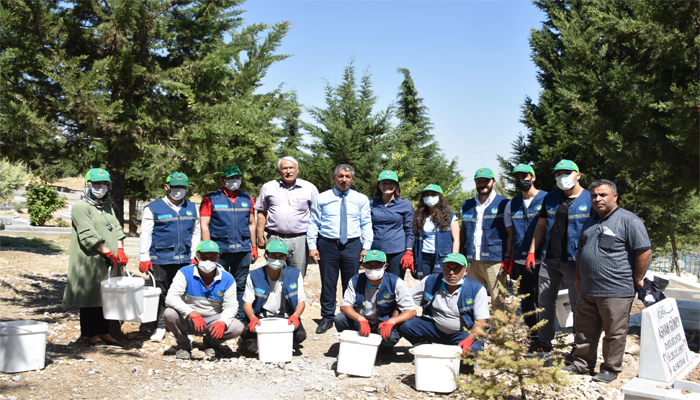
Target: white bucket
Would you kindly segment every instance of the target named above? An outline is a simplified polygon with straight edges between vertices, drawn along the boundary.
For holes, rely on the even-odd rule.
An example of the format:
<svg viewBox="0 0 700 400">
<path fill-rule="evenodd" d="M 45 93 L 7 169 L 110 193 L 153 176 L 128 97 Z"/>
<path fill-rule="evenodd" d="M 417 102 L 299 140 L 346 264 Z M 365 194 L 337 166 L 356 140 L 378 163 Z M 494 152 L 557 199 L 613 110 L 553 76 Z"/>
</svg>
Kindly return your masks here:
<svg viewBox="0 0 700 400">
<path fill-rule="evenodd" d="M 142 313 L 135 318 L 128 322 L 140 323 L 144 323 L 156 321 L 158 311 L 161 289 L 156 287 L 156 283 L 153 275 L 149 270 L 153 286 L 149 287 L 144 286 L 143 293 L 144 308 Z"/>
<path fill-rule="evenodd" d="M 336 335 L 340 338 L 340 345 L 336 371 L 337 370 L 338 375 L 342 373 L 356 376 L 371 377 L 378 349 L 382 339 L 380 335 L 371 333 L 368 337 L 363 337 L 357 331 L 351 330 L 346 330 Z"/>
<path fill-rule="evenodd" d="M 294 325 L 288 324 L 288 320 L 283 318 L 265 318 L 260 321 L 260 325 L 256 327 L 259 361 L 264 362 L 291 362 L 293 354 L 293 337 Z"/>
<path fill-rule="evenodd" d="M 556 304 L 556 314 L 559 325 L 563 328 L 572 327 L 573 325 L 573 314 L 571 308 L 571 303 L 569 300 L 568 289 L 558 291 L 558 296 Z"/>
<path fill-rule="evenodd" d="M 45 355 L 48 327 L 48 323 L 39 321 L 27 320 L 0 322 L 0 370 L 4 373 L 13 373 L 43 369 L 45 366 Z"/>
<path fill-rule="evenodd" d="M 117 320 L 126 321 L 134 319 L 138 316 L 143 313 L 144 307 L 143 294 L 144 278 L 130 276 L 124 277 L 111 277 L 111 266 L 108 271 L 109 278 L 101 283 L 101 295 L 104 318 L 108 320 Z"/>
<path fill-rule="evenodd" d="M 460 358 L 462 351 L 461 347 L 436 344 L 423 344 L 408 350 L 415 356 L 415 362 L 416 372 L 415 376 L 416 390 L 422 391 L 444 393 L 450 393 L 457 389 L 457 380 L 459 376 L 459 370 Z"/>
</svg>

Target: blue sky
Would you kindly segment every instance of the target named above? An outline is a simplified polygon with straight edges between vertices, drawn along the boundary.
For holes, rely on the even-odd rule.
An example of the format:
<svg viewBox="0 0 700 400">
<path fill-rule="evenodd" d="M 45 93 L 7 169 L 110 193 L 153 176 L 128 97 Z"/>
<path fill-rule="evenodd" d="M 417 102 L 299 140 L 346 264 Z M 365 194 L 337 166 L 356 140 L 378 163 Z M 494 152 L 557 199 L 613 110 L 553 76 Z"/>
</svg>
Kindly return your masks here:
<svg viewBox="0 0 700 400">
<path fill-rule="evenodd" d="M 374 92 L 378 99 L 377 111 L 395 101 L 403 76 L 396 72 L 399 67 L 409 69 L 420 96 L 429 110 L 429 116 L 434 125 L 433 133 L 448 158 L 458 158 L 466 190 L 474 188 L 473 175 L 475 170 L 486 167 L 499 171 L 496 155 L 510 156 L 512 142 L 520 132 L 527 133 L 526 128 L 520 123 L 521 107 L 527 95 L 536 100 L 540 90 L 536 77 L 536 69 L 530 58 L 529 35 L 531 29 L 540 27 L 546 16 L 528 1 L 345 1 L 249 0 L 243 4 L 245 23 L 290 21 L 293 25 L 278 51 L 292 56 L 273 66 L 265 77 L 263 91 L 284 83 L 285 90 L 295 90 L 301 103 L 307 107 L 325 107 L 324 90 L 327 81 L 334 86 L 341 81 L 343 70 L 353 57 L 359 78 L 366 68 L 371 72 Z"/>
</svg>

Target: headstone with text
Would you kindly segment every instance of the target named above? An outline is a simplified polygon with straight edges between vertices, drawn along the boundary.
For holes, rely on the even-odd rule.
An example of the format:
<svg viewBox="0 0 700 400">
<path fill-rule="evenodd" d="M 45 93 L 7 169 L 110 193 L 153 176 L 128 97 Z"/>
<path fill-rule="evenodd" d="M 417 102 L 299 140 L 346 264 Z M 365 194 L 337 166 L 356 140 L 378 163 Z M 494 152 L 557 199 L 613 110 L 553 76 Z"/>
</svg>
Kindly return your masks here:
<svg viewBox="0 0 700 400">
<path fill-rule="evenodd" d="M 688 347 L 676 300 L 672 298 L 668 298 L 642 311 L 641 337 L 640 350 L 639 378 L 665 382 L 672 381 L 691 361 L 691 354 Z"/>
</svg>

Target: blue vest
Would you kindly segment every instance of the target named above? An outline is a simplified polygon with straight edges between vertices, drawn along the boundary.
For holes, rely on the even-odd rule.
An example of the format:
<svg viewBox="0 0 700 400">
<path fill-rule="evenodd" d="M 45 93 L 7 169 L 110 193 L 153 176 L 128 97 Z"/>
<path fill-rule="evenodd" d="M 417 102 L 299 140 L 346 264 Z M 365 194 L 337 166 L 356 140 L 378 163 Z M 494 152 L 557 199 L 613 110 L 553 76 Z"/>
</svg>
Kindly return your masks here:
<svg viewBox="0 0 700 400">
<path fill-rule="evenodd" d="M 523 261 L 526 259 L 539 218 L 539 214 L 545 197 L 547 192 L 540 190 L 532 200 L 527 208 L 524 207 L 524 200 L 522 194 L 517 195 L 512 199 L 510 211 L 511 213 L 513 233 L 513 259 Z M 539 259 L 537 250 L 534 255 Z"/>
<path fill-rule="evenodd" d="M 151 203 L 147 206 L 153 214 L 154 224 L 151 245 L 149 251 L 150 258 L 153 263 L 158 265 L 179 264 L 184 264 L 189 263 L 191 256 L 192 239 L 195 221 L 197 217 L 196 207 L 194 203 L 184 200 L 178 213 L 176 213 L 162 198 Z"/>
<path fill-rule="evenodd" d="M 211 240 L 215 241 L 219 246 L 221 253 L 226 253 L 247 252 L 251 251 L 251 233 L 248 225 L 252 203 L 250 195 L 239 190 L 237 196 L 235 203 L 231 202 L 222 189 L 216 191 L 207 195 L 211 202 L 212 210 L 211 218 L 209 228 Z"/>
<path fill-rule="evenodd" d="M 484 210 L 482 224 L 482 238 L 480 260 L 498 262 L 502 261 L 507 249 L 507 234 L 503 219 L 503 215 L 506 206 L 509 200 L 502 196 L 496 195 L 488 208 Z M 473 198 L 464 201 L 461 208 L 465 242 L 463 246 L 465 249 L 467 261 L 472 262 L 475 258 L 475 247 L 473 241 L 477 221 L 476 200 Z"/>
<path fill-rule="evenodd" d="M 442 269 L 442 263 L 447 254 L 452 253 L 452 248 L 453 242 L 450 228 L 451 222 L 445 231 L 439 231 L 439 225 L 435 224 L 438 229 L 436 233 L 435 242 L 435 264 L 432 269 Z M 415 265 L 417 273 L 417 279 L 421 280 L 424 276 L 421 266 L 422 264 L 422 252 L 424 236 L 423 230 L 422 229 L 415 235 L 414 244 Z M 450 212 L 450 222 L 455 215 L 454 213 Z"/>
<path fill-rule="evenodd" d="M 203 298 L 220 304 L 223 303 L 224 293 L 232 286 L 236 285 L 234 277 L 229 273 L 218 267 L 217 275 L 220 274 L 220 279 L 214 279 L 208 289 L 200 277 L 194 275 L 194 270 L 197 268 L 195 264 L 183 267 L 179 271 L 183 273 L 186 279 L 186 286 L 185 295 L 197 298 Z"/>
<path fill-rule="evenodd" d="M 288 315 L 293 314 L 296 309 L 298 302 L 298 279 L 300 271 L 294 268 L 284 266 L 284 272 L 282 294 L 286 301 Z M 253 305 L 253 310 L 256 317 L 261 311 L 263 305 L 270 293 L 270 287 L 267 278 L 266 267 L 262 267 L 250 272 L 251 281 L 254 287 L 255 297 Z"/>
<path fill-rule="evenodd" d="M 396 283 L 399 278 L 393 274 L 385 272 L 381 283 L 376 293 L 376 308 L 378 321 L 386 321 L 391 317 L 393 312 L 397 307 L 396 295 L 395 291 L 396 287 Z M 361 307 L 364 300 L 364 294 L 369 280 L 363 272 L 352 277 L 351 279 L 355 292 L 356 298 L 354 304 L 356 310 Z"/>
<path fill-rule="evenodd" d="M 482 284 L 465 275 L 458 302 L 459 307 L 458 311 L 462 318 L 467 329 L 471 329 L 474 324 L 474 300 L 478 292 L 483 286 Z M 423 308 L 423 315 L 429 315 L 428 307 L 431 305 L 438 290 L 442 288 L 444 289 L 446 285 L 442 280 L 444 275 L 441 273 L 430 275 L 426 280 L 423 295 L 420 306 Z"/>
<path fill-rule="evenodd" d="M 590 192 L 584 189 L 570 206 L 568 210 L 567 244 L 568 262 L 568 266 L 575 267 L 579 238 L 584 224 L 589 217 L 594 214 L 592 207 Z M 547 194 L 544 200 L 544 205 L 547 211 L 546 235 L 542 247 L 542 258 L 546 258 L 546 251 L 549 243 L 551 230 L 556 217 L 556 211 L 560 204 L 562 190 L 558 189 Z"/>
</svg>

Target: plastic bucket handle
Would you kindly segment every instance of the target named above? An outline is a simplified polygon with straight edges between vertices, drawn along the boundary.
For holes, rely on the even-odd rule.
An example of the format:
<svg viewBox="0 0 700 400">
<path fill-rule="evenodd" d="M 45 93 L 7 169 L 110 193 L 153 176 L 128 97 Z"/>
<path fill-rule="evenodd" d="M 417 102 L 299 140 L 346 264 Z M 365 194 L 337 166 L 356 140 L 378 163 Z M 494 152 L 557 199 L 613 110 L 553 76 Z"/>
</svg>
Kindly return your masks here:
<svg viewBox="0 0 700 400">
<path fill-rule="evenodd" d="M 108 279 L 109 287 L 113 287 L 112 283 L 112 279 L 111 274 L 112 266 L 108 267 Z M 125 265 L 123 269 L 127 272 L 127 277 L 131 277 L 133 276 L 130 272 L 126 267 Z M 153 285 L 155 288 L 155 281 L 152 274 L 151 275 L 153 281 Z"/>
</svg>

